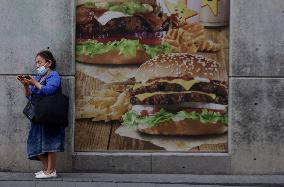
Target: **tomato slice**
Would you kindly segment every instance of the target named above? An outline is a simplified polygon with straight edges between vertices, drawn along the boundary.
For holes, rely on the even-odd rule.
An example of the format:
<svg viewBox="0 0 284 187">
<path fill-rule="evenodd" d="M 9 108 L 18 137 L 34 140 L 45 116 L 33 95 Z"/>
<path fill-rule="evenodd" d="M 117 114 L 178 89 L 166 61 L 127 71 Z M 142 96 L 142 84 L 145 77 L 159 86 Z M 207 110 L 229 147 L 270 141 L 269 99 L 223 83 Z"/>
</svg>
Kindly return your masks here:
<svg viewBox="0 0 284 187">
<path fill-rule="evenodd" d="M 152 45 L 157 45 L 161 44 L 162 40 L 161 38 L 154 38 L 148 39 L 150 38 L 144 38 L 130 37 L 126 36 L 128 37 L 118 37 L 102 38 L 95 38 L 95 40 L 99 41 L 97 42 L 105 43 L 114 41 L 118 41 L 122 39 L 126 39 L 135 40 L 139 39 L 139 41 L 141 44 Z"/>
<path fill-rule="evenodd" d="M 95 38 L 95 40 L 99 41 L 97 42 L 105 43 L 115 41 L 121 40 L 122 38 L 117 37 L 114 37 L 110 38 Z"/>
<path fill-rule="evenodd" d="M 154 114 L 160 111 L 161 109 L 162 108 L 155 107 L 153 110 L 153 114 Z"/>
<path fill-rule="evenodd" d="M 151 45 L 157 45 L 161 44 L 163 36 L 164 37 L 166 33 L 167 32 L 138 32 L 136 33 L 128 33 L 121 35 L 123 34 L 112 34 L 114 35 L 107 33 L 105 34 L 95 38 L 98 42 L 107 43 L 107 42 L 118 41 L 122 39 L 137 40 L 142 44 Z"/>
<path fill-rule="evenodd" d="M 145 116 L 149 116 L 149 114 L 147 110 L 141 110 L 140 115 L 140 116 L 145 117 Z"/>
<path fill-rule="evenodd" d="M 160 38 L 150 39 L 144 38 L 146 39 L 139 39 L 139 41 L 141 44 L 152 45 L 160 45 L 162 41 L 162 39 Z"/>
<path fill-rule="evenodd" d="M 203 109 L 201 108 L 186 108 L 188 109 L 184 109 L 184 111 L 191 112 L 196 112 L 201 113 Z M 206 110 L 214 112 L 218 112 L 222 114 L 227 113 L 223 110 L 210 109 L 206 109 Z"/>
</svg>

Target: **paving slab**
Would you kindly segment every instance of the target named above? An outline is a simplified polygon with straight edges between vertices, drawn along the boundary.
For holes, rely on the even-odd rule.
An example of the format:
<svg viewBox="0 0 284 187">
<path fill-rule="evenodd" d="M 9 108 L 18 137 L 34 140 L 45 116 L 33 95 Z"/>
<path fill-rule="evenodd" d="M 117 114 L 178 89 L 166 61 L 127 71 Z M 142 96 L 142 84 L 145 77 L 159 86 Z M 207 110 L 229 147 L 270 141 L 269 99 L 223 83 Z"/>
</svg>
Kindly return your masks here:
<svg viewBox="0 0 284 187">
<path fill-rule="evenodd" d="M 24 182 L 23 185 L 31 185 L 29 184 L 40 186 L 59 186 L 59 187 L 68 185 L 72 187 L 81 185 L 86 186 L 107 186 L 114 187 L 112 186 L 121 187 L 124 185 L 127 187 L 133 186 L 138 187 L 148 186 L 152 187 L 154 185 L 155 187 L 170 186 L 183 186 L 187 185 L 200 186 L 259 186 L 284 186 L 284 175 L 200 175 L 178 174 L 118 174 L 96 173 L 60 173 L 58 178 L 52 179 L 35 179 L 33 174 L 29 173 L 20 173 L 0 172 L 0 184 L 6 185 L 20 183 Z"/>
</svg>

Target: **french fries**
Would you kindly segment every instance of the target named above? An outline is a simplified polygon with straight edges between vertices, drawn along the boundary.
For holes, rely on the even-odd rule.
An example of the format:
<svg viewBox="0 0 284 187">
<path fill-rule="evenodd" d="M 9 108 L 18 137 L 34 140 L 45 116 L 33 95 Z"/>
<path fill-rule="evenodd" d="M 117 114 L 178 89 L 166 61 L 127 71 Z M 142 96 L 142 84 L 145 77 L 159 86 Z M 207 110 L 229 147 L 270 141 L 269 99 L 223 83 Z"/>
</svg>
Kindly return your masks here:
<svg viewBox="0 0 284 187">
<path fill-rule="evenodd" d="M 129 96 L 128 91 L 132 85 L 105 84 L 101 90 L 95 91 L 90 95 L 78 98 L 76 102 L 76 119 L 85 118 L 90 118 L 94 121 L 105 121 L 105 122 L 113 120 L 120 120 L 121 116 L 128 111 L 131 107 L 129 100 Z"/>
<path fill-rule="evenodd" d="M 221 49 L 221 45 L 212 41 L 207 38 L 206 37 L 205 33 L 204 28 L 201 24 L 197 23 L 193 23 L 189 24 L 187 23 L 177 29 L 169 29 L 163 41 L 169 43 L 172 47 L 173 52 L 177 52 L 177 53 L 181 52 L 186 53 L 209 52 L 215 52 Z"/>
</svg>

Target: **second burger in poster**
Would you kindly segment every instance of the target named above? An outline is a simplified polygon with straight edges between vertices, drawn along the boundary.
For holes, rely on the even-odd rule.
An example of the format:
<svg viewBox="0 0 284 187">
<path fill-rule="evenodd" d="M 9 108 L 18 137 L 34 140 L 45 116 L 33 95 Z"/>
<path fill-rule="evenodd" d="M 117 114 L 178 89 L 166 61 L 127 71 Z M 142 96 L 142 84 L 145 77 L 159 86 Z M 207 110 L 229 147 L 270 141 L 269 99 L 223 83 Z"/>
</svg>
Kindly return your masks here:
<svg viewBox="0 0 284 187">
<path fill-rule="evenodd" d="M 132 110 L 126 113 L 123 117 L 123 125 L 133 127 L 142 133 L 161 135 L 193 135 L 220 134 L 227 131 L 227 120 L 228 120 L 226 108 L 228 101 L 228 90 L 227 83 L 222 80 L 218 80 L 217 76 L 220 70 L 220 64 L 214 60 L 210 60 L 200 55 L 193 55 L 185 53 L 173 53 L 160 55 L 155 58 L 148 61 L 140 66 L 135 77 L 137 84 L 133 87 L 130 100 L 132 106 Z"/>
<path fill-rule="evenodd" d="M 167 14 L 163 13 L 161 7 L 157 5 L 155 0 L 141 0 L 139 1 L 128 1 L 110 2 L 106 1 L 102 2 L 83 2 L 77 6 L 76 33 L 77 40 L 76 43 L 76 60 L 80 62 L 95 64 L 141 64 L 161 53 L 167 53 L 171 52 L 171 47 L 166 42 L 162 43 L 162 39 L 164 36 L 166 31 L 173 27 L 178 27 L 178 22 L 175 15 L 168 16 Z"/>
</svg>

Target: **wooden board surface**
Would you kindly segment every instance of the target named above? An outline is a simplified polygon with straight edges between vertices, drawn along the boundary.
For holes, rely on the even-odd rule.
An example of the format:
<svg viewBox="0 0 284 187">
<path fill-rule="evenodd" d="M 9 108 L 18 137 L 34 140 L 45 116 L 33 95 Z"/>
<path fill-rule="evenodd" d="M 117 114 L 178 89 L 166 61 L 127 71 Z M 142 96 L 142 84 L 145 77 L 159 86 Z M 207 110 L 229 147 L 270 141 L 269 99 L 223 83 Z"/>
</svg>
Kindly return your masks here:
<svg viewBox="0 0 284 187">
<path fill-rule="evenodd" d="M 75 144 L 75 152 L 106 151 L 108 150 L 115 151 L 163 151 L 164 149 L 145 141 L 124 137 L 122 137 L 114 133 L 115 131 L 120 125 L 119 121 L 107 122 L 93 122 L 89 119 L 76 119 L 75 126 L 75 138 L 74 136 Z M 199 53 L 205 56 L 221 63 L 223 67 L 223 71 L 219 73 L 220 78 L 227 80 L 228 78 L 228 70 L 229 66 L 228 62 L 229 56 L 229 34 L 228 27 L 224 29 L 211 29 L 206 30 L 206 35 L 212 40 L 223 44 L 222 49 L 215 53 Z M 76 98 L 81 98 L 86 95 L 90 95 L 94 90 L 99 90 L 103 86 L 103 82 L 80 72 L 76 72 Z M 222 144 L 204 144 L 200 146 L 194 148 L 189 151 L 192 152 L 227 152 L 227 142 Z"/>
</svg>

